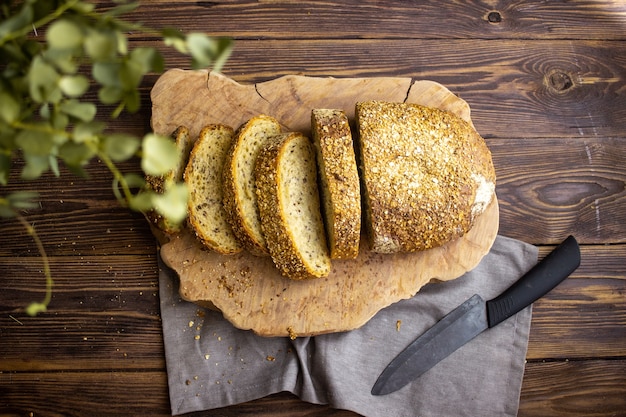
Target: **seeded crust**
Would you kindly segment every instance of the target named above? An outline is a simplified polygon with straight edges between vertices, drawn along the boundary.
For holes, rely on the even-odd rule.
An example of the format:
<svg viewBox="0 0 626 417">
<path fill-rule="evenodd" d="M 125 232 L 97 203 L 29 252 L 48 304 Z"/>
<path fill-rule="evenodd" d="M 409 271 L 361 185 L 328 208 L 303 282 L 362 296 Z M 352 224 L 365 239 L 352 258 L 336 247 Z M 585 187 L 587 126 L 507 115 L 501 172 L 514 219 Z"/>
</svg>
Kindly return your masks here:
<svg viewBox="0 0 626 417">
<path fill-rule="evenodd" d="M 179 158 L 175 167 L 163 176 L 153 176 L 147 175 L 146 180 L 147 186 L 158 193 L 164 193 L 166 184 L 173 183 L 177 183 L 183 181 L 183 174 L 188 161 L 190 152 L 193 146 L 193 142 L 187 127 L 183 126 L 179 126 L 171 135 L 179 152 Z M 182 225 L 172 223 L 155 211 L 151 209 L 146 215 L 149 221 L 160 230 L 166 233 L 175 233 L 180 231 Z"/>
<path fill-rule="evenodd" d="M 323 109 L 313 109 L 311 118 L 312 139 L 316 149 L 319 174 L 322 205 L 322 211 L 324 218 L 331 259 L 352 259 L 357 257 L 359 249 L 361 222 L 361 203 L 359 179 L 352 137 L 347 116 L 343 110 Z"/>
<path fill-rule="evenodd" d="M 356 120 L 360 137 L 359 152 L 366 227 L 371 249 L 375 252 L 385 253 L 418 251 L 437 247 L 463 235 L 472 227 L 475 218 L 482 213 L 494 196 L 495 184 L 495 174 L 490 152 L 482 138 L 468 123 L 449 112 L 414 104 L 370 101 L 356 104 Z"/>
<path fill-rule="evenodd" d="M 269 255 L 261 227 L 261 221 L 258 208 L 254 180 L 254 165 L 259 152 L 269 137 L 278 135 L 282 129 L 277 120 L 269 116 L 261 115 L 252 118 L 237 129 L 233 143 L 228 151 L 224 168 L 224 208 L 226 209 L 227 219 L 238 239 L 249 252 L 255 255 Z"/>
<path fill-rule="evenodd" d="M 184 173 L 184 178 L 189 190 L 188 210 L 189 214 L 188 220 L 197 237 L 207 248 L 223 254 L 232 254 L 240 252 L 243 248 L 242 244 L 238 241 L 226 219 L 226 214 L 223 204 L 223 168 L 227 153 L 233 139 L 234 133 L 231 127 L 223 125 L 210 125 L 202 129 L 191 152 L 189 160 Z"/>
<path fill-rule="evenodd" d="M 261 224 L 270 254 L 275 264 L 284 276 L 298 280 L 322 277 L 329 274 L 331 265 L 327 247 L 323 222 L 320 212 L 315 152 L 308 138 L 299 133 L 294 132 L 281 134 L 270 139 L 258 155 L 255 167 L 255 181 Z"/>
</svg>

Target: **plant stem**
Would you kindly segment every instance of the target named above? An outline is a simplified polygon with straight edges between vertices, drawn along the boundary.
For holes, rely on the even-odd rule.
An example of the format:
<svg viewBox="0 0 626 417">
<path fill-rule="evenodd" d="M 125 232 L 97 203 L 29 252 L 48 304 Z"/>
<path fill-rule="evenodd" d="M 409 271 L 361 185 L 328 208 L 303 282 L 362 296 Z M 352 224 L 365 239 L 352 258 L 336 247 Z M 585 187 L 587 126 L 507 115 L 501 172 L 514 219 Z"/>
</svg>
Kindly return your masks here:
<svg viewBox="0 0 626 417">
<path fill-rule="evenodd" d="M 46 279 L 46 292 L 43 300 L 41 303 L 42 305 L 47 307 L 51 300 L 52 293 L 53 281 L 49 264 L 49 260 L 42 242 L 39 237 L 34 228 L 27 221 L 21 214 L 16 211 L 16 216 L 18 220 L 33 239 L 41 256 L 43 264 L 44 270 L 44 275 Z"/>
</svg>

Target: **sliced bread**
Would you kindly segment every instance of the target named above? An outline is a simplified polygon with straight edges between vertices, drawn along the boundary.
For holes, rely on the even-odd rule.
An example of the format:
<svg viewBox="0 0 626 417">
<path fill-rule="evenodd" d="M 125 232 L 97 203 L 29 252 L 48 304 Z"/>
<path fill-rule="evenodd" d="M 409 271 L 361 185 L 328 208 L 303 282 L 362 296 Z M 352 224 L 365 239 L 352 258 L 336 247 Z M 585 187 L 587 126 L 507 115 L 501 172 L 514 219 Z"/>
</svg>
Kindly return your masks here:
<svg viewBox="0 0 626 417">
<path fill-rule="evenodd" d="M 172 139 L 175 143 L 179 153 L 179 158 L 175 167 L 163 176 L 146 176 L 146 182 L 148 187 L 158 193 L 163 193 L 167 185 L 171 183 L 177 183 L 183 181 L 183 174 L 188 161 L 190 152 L 193 146 L 193 141 L 188 129 L 186 126 L 179 126 L 171 135 Z M 173 223 L 154 210 L 145 214 L 153 226 L 166 233 L 175 233 L 181 230 L 182 225 Z"/>
<path fill-rule="evenodd" d="M 370 101 L 356 104 L 356 119 L 359 135 L 360 164 L 366 228 L 373 251 L 384 253 L 424 250 L 442 245 L 466 233 L 493 198 L 495 187 L 495 174 L 490 152 L 481 136 L 466 122 L 452 113 L 415 104 Z"/>
<path fill-rule="evenodd" d="M 319 173 L 322 207 L 331 259 L 353 259 L 358 255 L 360 238 L 361 222 L 361 203 L 359 179 L 351 131 L 347 116 L 344 111 L 331 109 L 313 109 L 311 116 L 311 125 L 312 137 L 317 153 L 317 161 Z"/>
<path fill-rule="evenodd" d="M 310 279 L 328 275 L 331 268 L 331 261 L 328 252 L 323 221 L 321 216 L 317 180 L 317 172 L 314 149 L 308 138 L 299 133 L 284 133 L 273 137 L 259 153 L 255 166 L 255 183 L 262 229 L 266 240 L 269 252 L 275 264 L 284 276 L 293 279 Z"/>
<path fill-rule="evenodd" d="M 234 131 L 230 126 L 216 124 L 207 126 L 201 130 L 192 150 L 184 174 L 184 180 L 189 190 L 188 210 L 189 214 L 189 223 L 197 236 L 206 247 L 217 252 L 225 254 L 233 254 L 241 251 L 244 247 L 235 236 L 231 227 L 226 218 L 226 212 L 223 205 L 223 169 L 227 153 L 233 141 Z"/>
<path fill-rule="evenodd" d="M 256 255 L 268 255 L 268 251 L 261 227 L 254 181 L 254 165 L 259 152 L 268 139 L 281 133 L 281 127 L 278 121 L 270 116 L 261 115 L 252 118 L 241 126 L 237 131 L 233 142 L 227 155 L 224 167 L 224 205 L 227 214 L 227 218 L 235 234 L 247 250 Z"/>
</svg>

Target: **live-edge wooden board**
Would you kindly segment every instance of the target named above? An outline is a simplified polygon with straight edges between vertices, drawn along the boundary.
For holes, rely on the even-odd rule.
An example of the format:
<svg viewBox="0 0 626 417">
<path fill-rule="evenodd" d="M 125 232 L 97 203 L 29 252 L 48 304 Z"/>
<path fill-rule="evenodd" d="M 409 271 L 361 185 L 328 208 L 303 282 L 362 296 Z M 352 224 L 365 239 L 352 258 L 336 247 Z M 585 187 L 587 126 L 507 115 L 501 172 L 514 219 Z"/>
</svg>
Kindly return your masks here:
<svg viewBox="0 0 626 417">
<path fill-rule="evenodd" d="M 364 240 L 358 258 L 353 260 L 334 261 L 329 277 L 305 281 L 294 281 L 281 276 L 269 257 L 260 257 L 244 252 L 234 255 L 222 255 L 206 250 L 189 229 L 185 228 L 178 234 L 166 236 L 154 231 L 161 243 L 161 257 L 180 277 L 180 295 L 187 300 L 209 308 L 218 309 L 235 327 L 251 330 L 262 336 L 305 336 L 351 330 L 360 327 L 383 308 L 395 302 L 414 296 L 422 286 L 434 280 L 444 281 L 454 279 L 475 267 L 490 249 L 497 234 L 499 219 L 498 201 L 494 199 L 472 229 L 463 237 L 438 248 L 416 253 L 387 255 L 370 253 Z M 276 118 L 286 130 L 310 134 L 310 113 L 313 108 L 336 108 L 344 110 L 353 121 L 355 102 L 369 100 L 403 101 L 441 108 L 457 114 L 471 123 L 469 106 L 443 86 L 431 81 L 414 81 L 409 78 L 353 78 L 311 77 L 292 75 L 253 85 L 243 85 L 217 73 L 174 69 L 162 75 L 152 89 L 152 128 L 157 134 L 170 135 L 179 125 L 185 125 L 195 137 L 206 124 L 222 123 L 236 128 L 253 116 L 265 113 Z"/>
</svg>

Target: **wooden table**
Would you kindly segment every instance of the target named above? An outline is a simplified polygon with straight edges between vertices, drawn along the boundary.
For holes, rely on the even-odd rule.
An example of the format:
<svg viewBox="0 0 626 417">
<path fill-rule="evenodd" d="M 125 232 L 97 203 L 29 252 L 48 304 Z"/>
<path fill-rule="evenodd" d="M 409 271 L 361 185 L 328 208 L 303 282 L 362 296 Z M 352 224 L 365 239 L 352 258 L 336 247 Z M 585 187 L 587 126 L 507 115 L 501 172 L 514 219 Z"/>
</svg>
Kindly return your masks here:
<svg viewBox="0 0 626 417">
<path fill-rule="evenodd" d="M 535 304 L 519 416 L 626 416 L 626 4 L 617 0 L 554 2 L 539 1 L 423 2 L 340 1 L 335 2 L 227 1 L 222 2 L 153 0 L 145 3 L 131 17 L 157 28 L 168 26 L 235 37 L 235 51 L 222 72 L 241 83 L 269 80 L 284 74 L 346 77 L 402 76 L 439 81 L 471 104 L 473 123 L 491 147 L 498 177 L 497 191 L 501 210 L 500 234 L 538 245 L 541 257 L 570 233 L 582 243 L 582 263 L 579 269 L 556 289 Z M 61 178 L 46 176 L 30 186 L 41 191 L 41 209 L 25 213 L 45 244 L 55 281 L 54 294 L 48 312 L 31 319 L 22 308 L 43 296 L 42 262 L 33 241 L 16 221 L 0 219 L 0 415 L 15 416 L 91 415 L 114 416 L 142 415 L 166 416 L 170 413 L 160 319 L 155 241 L 143 217 L 118 206 L 111 192 L 111 176 L 103 165 L 95 161 L 88 168 L 92 180 L 84 181 L 63 170 Z M 281 393 L 245 404 L 199 414 L 209 416 L 353 416 L 350 412 L 305 403 L 290 394 Z M 150 108 L 149 91 L 158 75 L 152 75 L 143 82 L 143 108 L 137 115 L 122 115 L 115 129 L 142 135 L 149 130 Z M 168 68 L 188 66 L 188 59 L 160 46 L 166 55 Z M 155 40 L 131 34 L 132 45 L 160 45 Z M 15 178 L 8 191 L 24 186 Z M 123 168 L 139 169 L 136 161 Z"/>
</svg>

